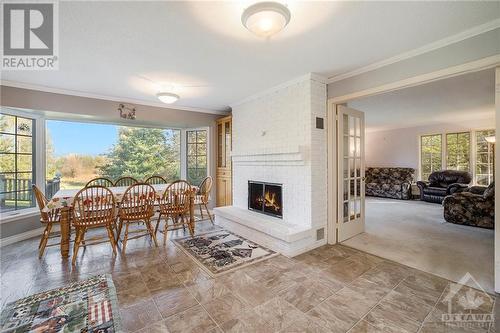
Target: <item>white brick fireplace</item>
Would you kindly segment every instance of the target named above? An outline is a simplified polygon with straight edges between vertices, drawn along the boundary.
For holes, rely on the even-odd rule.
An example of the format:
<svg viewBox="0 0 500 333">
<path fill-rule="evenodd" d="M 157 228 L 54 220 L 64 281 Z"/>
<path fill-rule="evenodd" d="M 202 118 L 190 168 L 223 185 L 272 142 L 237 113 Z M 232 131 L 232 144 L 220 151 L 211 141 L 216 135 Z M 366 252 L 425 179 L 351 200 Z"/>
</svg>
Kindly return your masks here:
<svg viewBox="0 0 500 333">
<path fill-rule="evenodd" d="M 233 206 L 215 208 L 216 224 L 288 256 L 294 256 L 326 243 L 327 203 L 326 136 L 326 83 L 312 75 L 307 75 L 255 96 L 233 107 Z M 282 184 L 283 219 L 248 210 L 248 181 L 257 181 Z M 316 129 L 316 117 L 324 118 L 324 129 Z"/>
</svg>

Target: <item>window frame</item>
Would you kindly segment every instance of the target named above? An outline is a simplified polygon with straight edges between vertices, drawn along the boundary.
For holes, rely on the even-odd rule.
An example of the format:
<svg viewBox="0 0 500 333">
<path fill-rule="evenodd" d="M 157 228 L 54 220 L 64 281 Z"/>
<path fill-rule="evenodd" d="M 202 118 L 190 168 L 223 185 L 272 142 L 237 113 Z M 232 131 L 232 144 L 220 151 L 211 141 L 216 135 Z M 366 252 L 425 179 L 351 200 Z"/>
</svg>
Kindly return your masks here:
<svg viewBox="0 0 500 333">
<path fill-rule="evenodd" d="M 32 184 L 37 185 L 43 192 L 45 189 L 45 156 L 44 152 L 45 142 L 45 130 L 44 132 L 45 123 L 44 118 L 39 114 L 25 110 L 12 108 L 1 106 L 0 113 L 12 116 L 32 119 L 34 123 L 32 130 L 32 136 L 34 153 L 32 151 L 33 166 L 32 175 L 33 179 Z M 35 206 L 22 209 L 5 212 L 0 213 L 0 224 L 11 222 L 19 219 L 37 215 L 39 211 L 36 201 L 33 196 Z"/>
<path fill-rule="evenodd" d="M 469 157 L 468 170 L 465 170 L 472 174 L 471 170 L 475 164 L 472 158 L 472 146 L 473 148 L 472 136 L 476 134 L 475 133 L 474 131 L 454 131 L 452 132 L 448 132 L 444 134 L 444 144 L 445 152 L 444 150 L 445 156 L 445 160 L 442 164 L 444 165 L 445 169 L 448 169 L 448 159 L 449 155 L 448 150 L 448 135 L 457 135 L 457 140 L 459 134 L 468 134 L 469 136 L 469 148 L 468 155 Z"/>
<path fill-rule="evenodd" d="M 118 119 L 114 121 L 98 121 L 90 119 L 85 119 L 76 115 L 52 113 L 48 114 L 42 111 L 32 111 L 24 109 L 5 106 L 0 106 L 0 112 L 4 114 L 34 119 L 35 123 L 34 128 L 35 135 L 33 136 L 35 143 L 34 147 L 35 149 L 34 182 L 44 194 L 45 193 L 46 175 L 46 122 L 51 120 L 60 121 L 74 122 L 136 127 L 152 128 L 177 130 L 180 131 L 180 179 L 187 179 L 187 141 L 186 132 L 192 130 L 206 130 L 207 136 L 207 175 L 210 175 L 212 159 L 212 147 L 210 126 L 191 128 L 183 128 L 175 126 L 159 125 L 153 125 L 149 123 L 136 122 L 132 123 Z M 13 222 L 22 219 L 37 216 L 39 215 L 39 209 L 36 204 L 35 207 L 0 213 L 0 224 Z"/>
<path fill-rule="evenodd" d="M 448 134 L 469 133 L 470 137 L 469 154 L 469 171 L 472 176 L 472 184 L 477 186 L 476 177 L 476 166 L 477 160 L 476 156 L 477 140 L 476 133 L 482 131 L 493 130 L 495 133 L 495 128 L 489 127 L 483 127 L 479 128 L 466 130 L 453 130 L 441 132 L 436 132 L 424 133 L 418 134 L 417 138 L 418 142 L 418 179 L 424 181 L 428 180 L 422 178 L 422 153 L 421 138 L 425 136 L 436 135 L 441 135 L 442 139 L 441 142 L 442 146 L 441 150 L 442 158 L 441 168 L 446 170 L 447 162 L 447 143 L 446 137 Z"/>
<path fill-rule="evenodd" d="M 182 136 L 185 141 L 183 145 L 185 152 L 181 155 L 185 158 L 184 169 L 184 179 L 188 180 L 188 166 L 189 168 L 188 161 L 188 140 L 187 138 L 188 132 L 195 131 L 205 131 L 206 133 L 206 175 L 209 176 L 211 171 L 211 166 L 210 166 L 212 162 L 210 157 L 211 156 L 211 138 L 210 127 L 206 126 L 207 127 L 186 128 Z M 191 184 L 194 185 L 199 185 L 197 184 Z"/>
<path fill-rule="evenodd" d="M 443 159 L 444 153 L 443 155 L 444 145 L 444 139 L 443 141 L 444 136 L 443 133 L 433 133 L 429 134 L 422 134 L 418 136 L 419 149 L 418 153 L 419 155 L 418 159 L 419 163 L 418 167 L 419 169 L 418 176 L 421 181 L 423 179 L 422 174 L 423 170 L 422 165 L 422 138 L 428 136 L 441 136 L 441 168 L 443 165 Z"/>
</svg>

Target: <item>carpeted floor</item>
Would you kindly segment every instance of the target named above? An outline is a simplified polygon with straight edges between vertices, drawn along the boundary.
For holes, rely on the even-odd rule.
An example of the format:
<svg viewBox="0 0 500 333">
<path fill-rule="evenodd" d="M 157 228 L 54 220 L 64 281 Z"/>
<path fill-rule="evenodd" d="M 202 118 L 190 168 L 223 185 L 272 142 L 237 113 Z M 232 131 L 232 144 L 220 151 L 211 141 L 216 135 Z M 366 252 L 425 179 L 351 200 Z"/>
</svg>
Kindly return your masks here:
<svg viewBox="0 0 500 333">
<path fill-rule="evenodd" d="M 364 233 L 347 240 L 342 244 L 428 272 L 453 281 L 459 281 L 468 271 L 487 292 L 494 292 L 494 230 L 490 230 L 451 224 L 446 222 L 443 217 L 443 209 L 441 205 L 417 201 L 406 201 L 377 198 L 366 198 L 366 229 Z"/>
</svg>

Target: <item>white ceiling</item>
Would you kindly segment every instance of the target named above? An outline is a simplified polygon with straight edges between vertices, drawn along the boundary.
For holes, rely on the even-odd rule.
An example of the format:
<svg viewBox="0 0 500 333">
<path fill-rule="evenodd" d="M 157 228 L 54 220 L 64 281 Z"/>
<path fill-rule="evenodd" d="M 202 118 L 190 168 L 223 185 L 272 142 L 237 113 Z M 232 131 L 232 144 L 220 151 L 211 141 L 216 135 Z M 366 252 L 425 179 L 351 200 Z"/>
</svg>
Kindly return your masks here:
<svg viewBox="0 0 500 333">
<path fill-rule="evenodd" d="M 59 71 L 11 71 L 2 73 L 4 80 L 112 97 L 157 102 L 155 95 L 157 89 L 152 82 L 167 84 L 173 83 L 182 86 L 175 88 L 182 98 L 173 106 L 225 110 L 230 105 L 256 93 L 310 72 L 317 73 L 328 77 L 347 72 L 425 45 L 498 18 L 500 11 L 500 2 L 288 2 L 292 15 L 291 23 L 284 31 L 269 40 L 259 39 L 243 28 L 240 21 L 241 12 L 253 1 L 233 2 L 78 2 L 64 1 L 59 4 L 60 44 Z"/>
<path fill-rule="evenodd" d="M 495 73 L 494 68 L 482 71 L 454 77 L 437 81 L 423 85 L 365 98 L 349 102 L 348 106 L 365 112 L 365 121 L 367 130 L 371 131 L 432 125 L 455 123 L 465 123 L 485 119 L 495 119 Z"/>
</svg>

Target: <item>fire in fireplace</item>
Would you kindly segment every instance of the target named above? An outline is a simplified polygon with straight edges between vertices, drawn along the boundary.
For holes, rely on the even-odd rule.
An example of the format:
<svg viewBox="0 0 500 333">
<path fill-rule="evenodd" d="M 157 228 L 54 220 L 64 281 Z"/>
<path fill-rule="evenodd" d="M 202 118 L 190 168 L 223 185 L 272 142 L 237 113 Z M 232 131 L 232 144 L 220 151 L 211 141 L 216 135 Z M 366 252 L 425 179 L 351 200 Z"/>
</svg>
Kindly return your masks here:
<svg viewBox="0 0 500 333">
<path fill-rule="evenodd" d="M 248 209 L 266 214 L 277 217 L 282 218 L 282 184 L 268 183 L 263 182 L 249 181 L 248 184 Z"/>
</svg>

